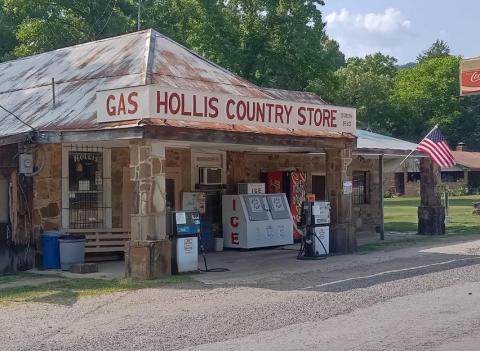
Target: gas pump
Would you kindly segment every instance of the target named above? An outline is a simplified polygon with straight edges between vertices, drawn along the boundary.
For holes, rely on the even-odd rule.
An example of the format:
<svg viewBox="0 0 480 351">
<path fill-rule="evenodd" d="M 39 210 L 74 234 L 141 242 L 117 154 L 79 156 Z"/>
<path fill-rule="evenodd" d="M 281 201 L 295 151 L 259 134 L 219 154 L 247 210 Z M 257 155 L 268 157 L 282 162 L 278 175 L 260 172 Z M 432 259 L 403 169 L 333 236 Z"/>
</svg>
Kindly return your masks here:
<svg viewBox="0 0 480 351">
<path fill-rule="evenodd" d="M 302 230 L 302 242 L 300 250 L 298 254 L 297 259 L 313 260 L 318 259 L 325 259 L 329 253 L 329 235 L 330 213 L 330 203 L 317 201 L 313 202 L 304 201 L 302 204 L 301 221 L 300 227 Z"/>
<path fill-rule="evenodd" d="M 172 240 L 172 272 L 177 273 L 197 271 L 198 269 L 198 237 L 200 233 L 200 216 L 198 212 L 194 211 L 171 211 L 167 217 L 167 228 L 168 234 Z"/>
</svg>

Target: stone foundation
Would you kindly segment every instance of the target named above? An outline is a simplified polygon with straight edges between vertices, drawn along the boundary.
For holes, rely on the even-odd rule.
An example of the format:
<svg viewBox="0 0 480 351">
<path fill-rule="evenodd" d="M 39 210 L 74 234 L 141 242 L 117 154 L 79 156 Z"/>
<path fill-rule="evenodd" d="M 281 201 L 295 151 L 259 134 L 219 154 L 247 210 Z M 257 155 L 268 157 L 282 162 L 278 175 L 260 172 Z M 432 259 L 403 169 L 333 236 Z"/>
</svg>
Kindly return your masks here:
<svg viewBox="0 0 480 351">
<path fill-rule="evenodd" d="M 127 244 L 125 260 L 126 266 L 125 272 L 127 277 L 132 277 L 144 279 L 153 279 L 172 274 L 171 273 L 171 244 L 170 240 L 161 240 L 157 241 L 132 241 Z"/>
</svg>

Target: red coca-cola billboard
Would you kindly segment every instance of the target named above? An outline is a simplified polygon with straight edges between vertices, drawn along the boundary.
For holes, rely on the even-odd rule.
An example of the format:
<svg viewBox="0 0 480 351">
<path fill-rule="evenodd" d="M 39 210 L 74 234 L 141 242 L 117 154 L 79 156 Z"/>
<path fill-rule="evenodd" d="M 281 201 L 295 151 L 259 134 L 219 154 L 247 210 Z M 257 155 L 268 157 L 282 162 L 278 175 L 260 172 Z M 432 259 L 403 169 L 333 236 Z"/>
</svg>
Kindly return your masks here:
<svg viewBox="0 0 480 351">
<path fill-rule="evenodd" d="M 462 60 L 460 64 L 460 94 L 465 95 L 480 94 L 480 57 L 475 59 Z"/>
</svg>

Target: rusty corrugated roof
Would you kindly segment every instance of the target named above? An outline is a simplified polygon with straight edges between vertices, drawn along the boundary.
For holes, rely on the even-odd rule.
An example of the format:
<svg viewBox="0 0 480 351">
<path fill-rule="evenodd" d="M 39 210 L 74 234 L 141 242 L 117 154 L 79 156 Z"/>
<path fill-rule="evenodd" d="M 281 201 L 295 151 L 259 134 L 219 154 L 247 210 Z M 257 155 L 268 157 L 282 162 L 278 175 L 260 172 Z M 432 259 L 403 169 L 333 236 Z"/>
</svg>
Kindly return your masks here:
<svg viewBox="0 0 480 351">
<path fill-rule="evenodd" d="M 314 93 L 303 91 L 293 91 L 280 89 L 268 88 L 262 88 L 262 90 L 273 98 L 283 100 L 300 102 L 314 104 L 328 104 L 320 96 Z"/>
<path fill-rule="evenodd" d="M 98 124 L 96 118 L 96 91 L 150 84 L 159 84 L 189 90 L 200 90 L 252 97 L 285 99 L 286 100 L 322 104 L 323 100 L 315 94 L 300 92 L 291 92 L 273 89 L 262 89 L 191 51 L 170 39 L 150 29 L 108 39 L 77 45 L 21 59 L 0 63 L 0 103 L 36 129 L 46 131 L 90 130 L 137 126 L 139 121 L 116 123 Z M 193 122 L 179 123 L 186 128 L 213 129 L 269 134 L 352 138 L 352 136 L 336 133 L 291 130 L 278 128 L 244 127 L 234 125 L 200 124 Z M 0 138 L 21 133 L 28 132 L 28 128 L 3 111 L 0 111 Z M 56 105 L 53 107 L 52 88 L 52 77 L 55 81 L 55 93 Z M 151 120 L 145 123 L 159 124 L 168 122 Z M 171 124 L 180 122 L 167 121 Z"/>
</svg>

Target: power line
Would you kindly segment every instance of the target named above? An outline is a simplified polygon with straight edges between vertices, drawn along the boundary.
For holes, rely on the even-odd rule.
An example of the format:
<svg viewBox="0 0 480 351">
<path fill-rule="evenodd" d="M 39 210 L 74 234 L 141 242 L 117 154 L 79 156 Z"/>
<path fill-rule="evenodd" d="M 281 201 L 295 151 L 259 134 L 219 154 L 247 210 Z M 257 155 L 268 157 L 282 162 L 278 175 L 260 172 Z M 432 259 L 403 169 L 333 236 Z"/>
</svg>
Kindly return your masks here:
<svg viewBox="0 0 480 351">
<path fill-rule="evenodd" d="M 18 121 L 27 126 L 31 129 L 33 130 L 31 131 L 36 131 L 36 129 L 29 124 L 24 121 L 19 117 L 17 115 L 10 111 L 0 104 L 0 108 L 2 109 L 11 115 L 18 120 Z"/>
</svg>

